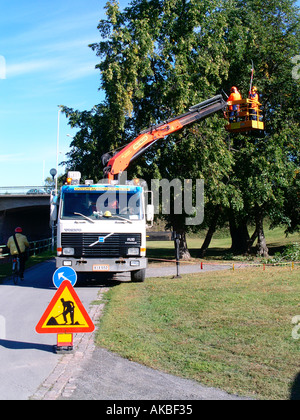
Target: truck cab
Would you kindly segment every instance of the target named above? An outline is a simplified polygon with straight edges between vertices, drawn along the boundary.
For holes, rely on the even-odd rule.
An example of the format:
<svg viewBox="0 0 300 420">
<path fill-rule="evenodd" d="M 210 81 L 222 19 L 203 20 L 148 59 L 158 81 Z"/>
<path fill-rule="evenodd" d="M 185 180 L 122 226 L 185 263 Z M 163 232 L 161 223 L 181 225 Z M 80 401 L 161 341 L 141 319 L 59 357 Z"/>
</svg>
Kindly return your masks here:
<svg viewBox="0 0 300 420">
<path fill-rule="evenodd" d="M 127 185 L 99 184 L 93 184 L 89 183 L 84 185 L 77 183 L 65 185 L 61 188 L 59 199 L 53 199 L 52 206 L 57 206 L 57 212 L 52 210 L 52 219 L 57 218 L 57 248 L 56 267 L 67 266 L 72 267 L 77 273 L 111 273 L 130 272 L 132 281 L 140 282 L 144 281 L 147 264 L 146 251 L 146 229 L 147 223 L 153 220 L 152 205 L 145 206 L 145 196 L 143 187 L 136 183 L 127 181 Z"/>
</svg>

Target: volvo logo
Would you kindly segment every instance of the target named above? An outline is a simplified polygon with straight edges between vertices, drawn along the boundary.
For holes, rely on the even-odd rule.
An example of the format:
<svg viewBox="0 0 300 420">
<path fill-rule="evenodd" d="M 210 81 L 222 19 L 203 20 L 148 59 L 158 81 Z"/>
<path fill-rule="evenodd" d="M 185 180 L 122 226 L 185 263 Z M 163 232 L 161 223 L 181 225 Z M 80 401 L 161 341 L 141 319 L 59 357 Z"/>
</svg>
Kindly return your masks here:
<svg viewBox="0 0 300 420">
<path fill-rule="evenodd" d="M 114 234 L 115 233 L 111 233 L 105 236 L 99 236 L 97 241 L 96 241 L 93 243 L 88 246 L 91 247 L 92 247 L 98 244 L 100 244 L 104 243 L 106 239 Z"/>
</svg>

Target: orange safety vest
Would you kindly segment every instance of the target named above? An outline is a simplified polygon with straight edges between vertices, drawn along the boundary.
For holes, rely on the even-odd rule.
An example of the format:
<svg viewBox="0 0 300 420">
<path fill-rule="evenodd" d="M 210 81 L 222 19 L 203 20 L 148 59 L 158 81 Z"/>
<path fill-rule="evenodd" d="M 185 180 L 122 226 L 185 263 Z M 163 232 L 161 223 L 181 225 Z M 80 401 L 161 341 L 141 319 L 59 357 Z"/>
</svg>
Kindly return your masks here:
<svg viewBox="0 0 300 420">
<path fill-rule="evenodd" d="M 252 109 L 256 109 L 258 107 L 259 97 L 257 93 L 252 94 L 251 92 L 249 95 L 249 99 L 251 99 L 251 101 L 252 101 L 250 106 Z"/>
<path fill-rule="evenodd" d="M 229 97 L 228 96 L 227 102 L 230 101 L 234 101 L 241 100 L 242 98 L 241 94 L 238 92 L 232 92 Z M 229 110 L 231 111 L 233 110 L 233 106 L 231 105 L 229 105 Z M 239 110 L 239 107 L 238 108 Z"/>
</svg>

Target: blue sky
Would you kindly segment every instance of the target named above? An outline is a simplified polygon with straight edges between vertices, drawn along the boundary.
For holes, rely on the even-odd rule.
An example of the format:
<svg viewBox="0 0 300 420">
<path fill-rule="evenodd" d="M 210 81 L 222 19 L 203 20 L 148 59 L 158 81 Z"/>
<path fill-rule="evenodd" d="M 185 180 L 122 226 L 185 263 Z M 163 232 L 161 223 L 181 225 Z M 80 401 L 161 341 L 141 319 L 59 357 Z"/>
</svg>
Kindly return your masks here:
<svg viewBox="0 0 300 420">
<path fill-rule="evenodd" d="M 103 100 L 103 94 L 98 90 L 100 83 L 99 71 L 95 70 L 97 58 L 94 52 L 87 45 L 101 40 L 97 28 L 98 20 L 105 17 L 105 0 L 1 0 L 0 27 L 0 186 L 26 186 L 43 185 L 43 181 L 49 174 L 49 170 L 56 166 L 56 148 L 58 105 L 64 105 L 81 110 L 89 109 Z M 63 160 L 71 142 L 70 136 L 74 136 L 76 132 L 68 126 L 66 117 L 61 114 L 60 126 L 59 162 Z M 129 4 L 130 0 L 120 0 L 121 8 Z M 99 179 L 102 175 L 102 167 L 99 162 Z M 59 172 L 63 174 L 63 168 L 59 167 Z"/>
<path fill-rule="evenodd" d="M 103 94 L 98 90 L 100 83 L 99 71 L 94 69 L 98 59 L 88 44 L 101 41 L 97 26 L 99 19 L 105 18 L 105 0 L 21 0 L 2 1 L 0 21 L 0 186 L 26 186 L 43 185 L 44 178 L 48 176 L 51 168 L 56 166 L 56 150 L 58 105 L 62 104 L 80 110 L 90 109 L 103 100 Z M 75 132 L 67 123 L 66 117 L 62 113 L 60 121 L 59 161 L 63 161 L 71 141 L 67 134 L 74 136 Z M 102 168 L 99 164 L 99 179 L 102 175 Z M 120 1 L 121 5 L 127 5 L 128 1 Z M 64 172 L 60 166 L 59 173 Z"/>
</svg>

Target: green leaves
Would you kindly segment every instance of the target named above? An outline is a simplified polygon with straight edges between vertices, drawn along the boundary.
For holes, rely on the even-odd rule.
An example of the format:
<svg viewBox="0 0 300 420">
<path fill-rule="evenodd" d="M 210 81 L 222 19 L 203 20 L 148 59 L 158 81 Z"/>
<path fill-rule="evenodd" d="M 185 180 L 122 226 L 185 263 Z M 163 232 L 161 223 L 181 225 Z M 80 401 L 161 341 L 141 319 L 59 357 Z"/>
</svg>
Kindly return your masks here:
<svg viewBox="0 0 300 420">
<path fill-rule="evenodd" d="M 206 207 L 213 210 L 216 205 L 229 210 L 237 217 L 250 222 L 254 219 L 256 209 L 276 223 L 286 222 L 289 229 L 296 229 L 299 224 L 288 195 L 299 195 L 299 182 L 295 172 L 299 168 L 300 132 L 299 121 L 300 83 L 292 77 L 293 63 L 290 59 L 300 52 L 299 12 L 292 1 L 240 0 L 134 0 L 121 12 L 117 1 L 109 0 L 105 6 L 107 17 L 99 22 L 100 42 L 90 45 L 99 58 L 100 86 L 105 92 L 105 101 L 90 111 L 81 112 L 68 109 L 70 124 L 80 129 L 71 145 L 73 148 L 69 155 L 69 166 L 73 168 L 76 164 L 87 177 L 101 172 L 100 155 L 125 145 L 143 128 L 184 112 L 189 107 L 223 91 L 228 92 L 232 85 L 237 85 L 245 99 L 248 95 L 252 59 L 255 67 L 254 78 L 264 109 L 266 135 L 262 140 L 252 137 L 229 135 L 224 129 L 224 121 L 219 114 L 158 142 L 128 170 L 148 180 L 152 177 L 189 179 L 204 178 Z"/>
</svg>

